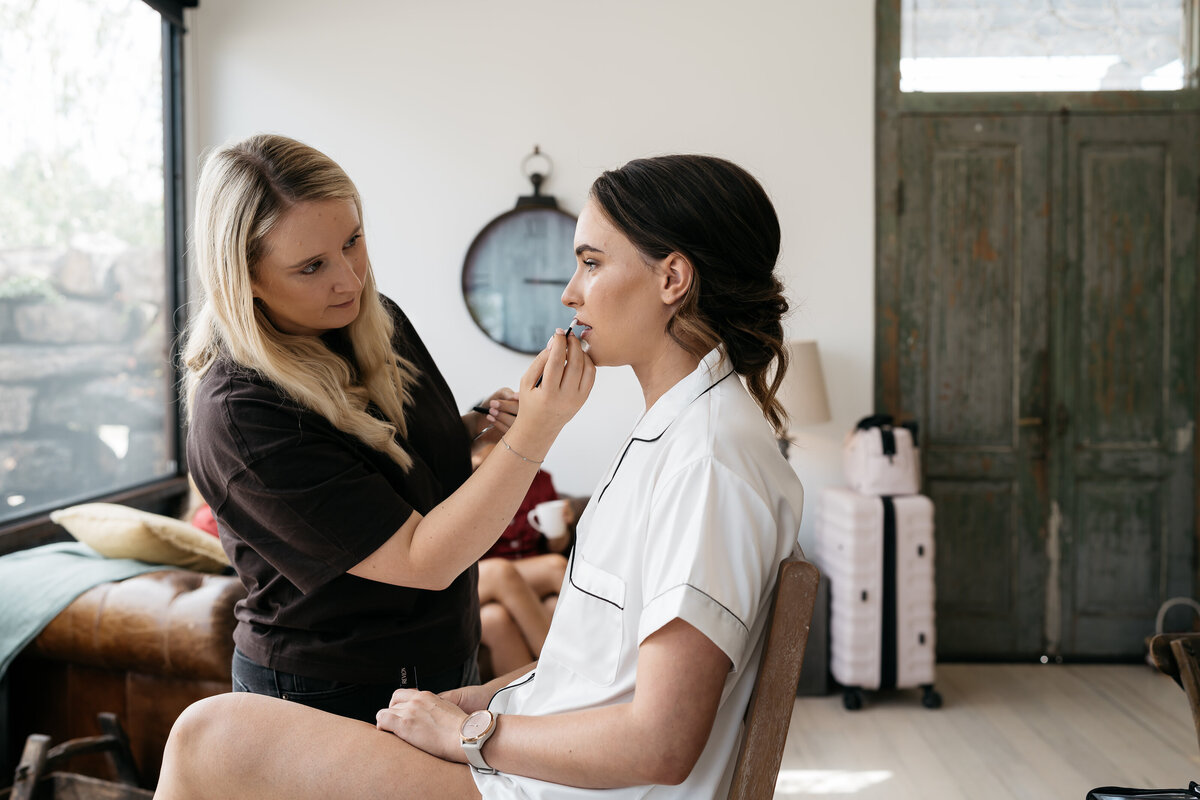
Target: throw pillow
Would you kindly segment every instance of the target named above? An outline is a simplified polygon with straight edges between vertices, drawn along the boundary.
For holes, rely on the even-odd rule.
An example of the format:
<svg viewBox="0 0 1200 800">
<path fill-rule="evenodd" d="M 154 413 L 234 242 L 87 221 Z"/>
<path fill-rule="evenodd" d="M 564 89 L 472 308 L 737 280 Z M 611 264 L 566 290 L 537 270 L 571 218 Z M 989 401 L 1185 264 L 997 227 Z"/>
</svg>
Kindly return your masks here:
<svg viewBox="0 0 1200 800">
<path fill-rule="evenodd" d="M 116 504 L 102 503 L 86 503 L 50 512 L 51 519 L 63 527 L 77 539 L 108 558 L 127 558 L 207 572 L 220 572 L 230 564 L 217 539 L 182 521 Z"/>
<path fill-rule="evenodd" d="M 197 528 L 209 534 L 214 537 L 219 537 L 218 525 L 210 507 L 205 503 L 200 506 L 191 517 L 191 524 Z"/>
</svg>

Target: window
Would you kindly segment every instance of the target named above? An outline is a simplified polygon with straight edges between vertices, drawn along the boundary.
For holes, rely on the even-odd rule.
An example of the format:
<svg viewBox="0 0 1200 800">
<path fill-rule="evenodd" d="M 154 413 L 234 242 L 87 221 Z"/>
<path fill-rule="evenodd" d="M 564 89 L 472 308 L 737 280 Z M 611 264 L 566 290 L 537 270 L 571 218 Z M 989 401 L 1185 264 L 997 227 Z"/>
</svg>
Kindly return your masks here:
<svg viewBox="0 0 1200 800">
<path fill-rule="evenodd" d="M 901 0 L 901 92 L 1087 91 L 1108 90 L 1178 90 L 1185 86 L 1188 13 L 1184 7 L 1194 5 L 1194 0 Z"/>
<path fill-rule="evenodd" d="M 0 0 L 0 141 L 0 525 L 86 499 L 102 497 L 180 475 L 173 353 L 178 275 L 178 47 L 182 30 L 142 0 Z"/>
</svg>

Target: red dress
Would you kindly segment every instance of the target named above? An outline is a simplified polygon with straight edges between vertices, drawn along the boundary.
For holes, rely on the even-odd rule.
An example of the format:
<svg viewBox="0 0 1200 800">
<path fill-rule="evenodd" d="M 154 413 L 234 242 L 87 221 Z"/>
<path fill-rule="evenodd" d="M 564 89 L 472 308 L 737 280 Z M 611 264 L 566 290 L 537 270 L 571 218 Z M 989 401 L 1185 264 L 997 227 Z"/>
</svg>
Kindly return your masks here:
<svg viewBox="0 0 1200 800">
<path fill-rule="evenodd" d="M 539 503 L 558 499 L 558 495 L 553 485 L 550 473 L 538 470 L 527 493 L 514 517 L 499 539 L 483 557 L 500 557 L 510 559 L 518 559 L 547 552 L 544 537 L 528 522 L 528 513 Z"/>
</svg>

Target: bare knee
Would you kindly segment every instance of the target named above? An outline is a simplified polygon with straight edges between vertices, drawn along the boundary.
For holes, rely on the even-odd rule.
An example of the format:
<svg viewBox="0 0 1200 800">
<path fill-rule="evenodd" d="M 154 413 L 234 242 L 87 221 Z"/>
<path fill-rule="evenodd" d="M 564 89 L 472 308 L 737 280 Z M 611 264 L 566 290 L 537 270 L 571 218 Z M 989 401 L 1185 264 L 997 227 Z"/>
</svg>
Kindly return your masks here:
<svg viewBox="0 0 1200 800">
<path fill-rule="evenodd" d="M 499 603 L 493 602 L 482 605 L 480 611 L 482 633 L 481 637 L 484 642 L 490 645 L 506 638 L 519 637 L 520 632 L 511 614 Z"/>
<path fill-rule="evenodd" d="M 478 584 L 481 603 L 487 603 L 510 596 L 523 580 L 511 562 L 505 558 L 493 557 L 479 561 L 479 575 Z"/>
<path fill-rule="evenodd" d="M 209 761 L 218 756 L 216 750 L 224 738 L 223 721 L 229 717 L 228 709 L 237 702 L 233 694 L 224 694 L 203 699 L 187 707 L 173 725 L 165 747 L 156 797 L 165 800 L 203 796 L 204 777 L 209 771 Z"/>
<path fill-rule="evenodd" d="M 492 569 L 492 578 L 504 593 L 524 584 L 524 580 L 512 562 L 506 559 L 496 559 L 497 562 Z"/>
</svg>

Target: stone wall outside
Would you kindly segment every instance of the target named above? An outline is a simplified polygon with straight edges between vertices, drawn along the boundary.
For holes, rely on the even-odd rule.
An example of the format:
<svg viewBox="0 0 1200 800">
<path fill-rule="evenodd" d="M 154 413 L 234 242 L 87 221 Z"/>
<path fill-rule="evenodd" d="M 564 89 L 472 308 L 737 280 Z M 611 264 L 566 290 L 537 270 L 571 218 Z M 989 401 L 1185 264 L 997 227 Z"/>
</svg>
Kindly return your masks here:
<svg viewBox="0 0 1200 800">
<path fill-rule="evenodd" d="M 0 523 L 174 473 L 175 411 L 171 404 L 169 318 L 164 308 L 166 272 L 162 248 L 130 248 L 114 241 L 99 240 L 68 247 L 0 250 Z"/>
</svg>

